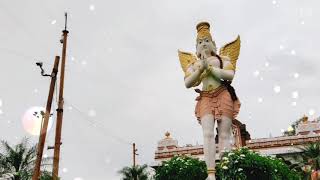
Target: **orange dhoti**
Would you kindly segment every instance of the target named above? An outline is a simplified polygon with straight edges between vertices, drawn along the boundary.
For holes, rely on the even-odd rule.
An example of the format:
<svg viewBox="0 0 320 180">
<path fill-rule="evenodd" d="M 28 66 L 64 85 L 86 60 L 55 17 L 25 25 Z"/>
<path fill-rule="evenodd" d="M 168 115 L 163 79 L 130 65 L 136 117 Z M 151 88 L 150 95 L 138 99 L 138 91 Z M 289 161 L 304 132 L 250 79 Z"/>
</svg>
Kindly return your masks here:
<svg viewBox="0 0 320 180">
<path fill-rule="evenodd" d="M 198 101 L 196 105 L 195 112 L 195 114 L 199 123 L 201 123 L 201 119 L 204 115 L 211 114 L 214 116 L 215 120 L 221 120 L 221 117 L 224 116 L 228 117 L 233 120 L 237 115 L 239 113 L 240 107 L 240 101 L 238 100 L 233 101 L 230 94 L 225 86 L 222 85 L 216 89 L 211 91 L 202 91 L 200 92 L 200 96 L 198 96 L 196 100 Z"/>
</svg>

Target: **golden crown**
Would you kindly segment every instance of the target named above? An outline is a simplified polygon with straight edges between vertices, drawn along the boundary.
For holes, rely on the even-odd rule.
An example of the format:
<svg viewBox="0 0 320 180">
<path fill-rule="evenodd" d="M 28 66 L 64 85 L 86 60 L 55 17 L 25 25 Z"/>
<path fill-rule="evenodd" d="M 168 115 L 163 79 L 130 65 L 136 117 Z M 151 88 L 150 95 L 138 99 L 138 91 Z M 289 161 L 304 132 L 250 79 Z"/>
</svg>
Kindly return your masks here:
<svg viewBox="0 0 320 180">
<path fill-rule="evenodd" d="M 201 22 L 199 23 L 198 23 L 196 27 L 197 31 L 197 40 L 200 39 L 207 37 L 209 37 L 212 41 L 212 37 L 210 33 L 210 24 L 207 22 Z"/>
</svg>

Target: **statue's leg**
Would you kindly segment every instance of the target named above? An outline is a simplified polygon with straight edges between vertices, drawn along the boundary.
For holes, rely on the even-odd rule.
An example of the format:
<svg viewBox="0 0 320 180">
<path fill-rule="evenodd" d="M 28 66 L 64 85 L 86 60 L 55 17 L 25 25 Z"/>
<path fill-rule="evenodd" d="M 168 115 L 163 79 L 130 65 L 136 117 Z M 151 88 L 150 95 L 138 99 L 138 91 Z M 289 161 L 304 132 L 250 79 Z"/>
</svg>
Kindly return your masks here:
<svg viewBox="0 0 320 180">
<path fill-rule="evenodd" d="M 219 156 L 222 157 L 222 154 L 227 151 L 230 151 L 231 149 L 231 141 L 230 143 L 231 134 L 232 120 L 230 117 L 222 116 L 222 117 L 219 123 L 218 124 L 218 128 L 219 146 Z"/>
<path fill-rule="evenodd" d="M 214 130 L 215 121 L 213 115 L 211 114 L 207 114 L 201 118 L 201 123 L 203 131 L 204 143 L 203 147 L 205 160 L 208 170 L 208 176 L 207 180 L 215 180 L 215 160 L 216 150 Z"/>
</svg>

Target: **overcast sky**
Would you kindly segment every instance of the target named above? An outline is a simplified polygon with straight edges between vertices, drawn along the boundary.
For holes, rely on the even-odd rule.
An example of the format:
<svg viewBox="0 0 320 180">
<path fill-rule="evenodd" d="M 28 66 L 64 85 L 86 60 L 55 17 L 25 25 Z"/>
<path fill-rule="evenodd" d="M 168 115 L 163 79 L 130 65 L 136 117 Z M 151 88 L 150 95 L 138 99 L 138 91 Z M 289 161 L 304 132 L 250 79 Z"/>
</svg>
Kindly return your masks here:
<svg viewBox="0 0 320 180">
<path fill-rule="evenodd" d="M 61 54 L 61 45 L 59 41 L 64 24 L 64 12 L 68 10 L 69 16 L 68 28 L 70 32 L 69 38 L 65 87 L 65 106 L 63 127 L 60 172 L 62 179 L 91 180 L 119 179 L 117 172 L 121 167 L 132 164 L 131 143 L 136 142 L 139 154 L 138 159 L 139 164 L 152 162 L 157 141 L 163 138 L 166 131 L 170 131 L 173 137 L 178 139 L 180 145 L 202 143 L 201 128 L 194 116 L 194 110 L 196 93 L 191 89 L 184 88 L 183 75 L 177 55 L 177 49 L 195 52 L 196 24 L 204 20 L 211 23 L 211 30 L 218 47 L 235 39 L 238 34 L 242 37 L 242 45 L 235 78 L 233 84 L 242 103 L 238 119 L 247 126 L 252 138 L 257 138 L 281 135 L 281 129 L 286 129 L 289 124 L 305 114 L 313 118 L 319 117 L 319 66 L 320 19 L 319 2 L 315 0 L 304 1 L 298 0 L 193 0 L 82 0 L 31 0 L 27 1 L 9 0 L 0 0 L 0 58 L 0 139 L 8 140 L 12 144 L 17 143 L 22 137 L 27 136 L 36 144 L 38 137 L 29 135 L 23 128 L 21 120 L 25 111 L 33 106 L 45 106 L 49 85 L 49 79 L 40 76 L 39 68 L 35 66 L 35 61 L 43 61 L 46 72 L 51 72 L 54 56 Z M 47 145 L 52 145 L 54 141 L 54 131 L 50 130 L 47 139 Z M 49 157 L 54 151 L 45 151 Z"/>
</svg>

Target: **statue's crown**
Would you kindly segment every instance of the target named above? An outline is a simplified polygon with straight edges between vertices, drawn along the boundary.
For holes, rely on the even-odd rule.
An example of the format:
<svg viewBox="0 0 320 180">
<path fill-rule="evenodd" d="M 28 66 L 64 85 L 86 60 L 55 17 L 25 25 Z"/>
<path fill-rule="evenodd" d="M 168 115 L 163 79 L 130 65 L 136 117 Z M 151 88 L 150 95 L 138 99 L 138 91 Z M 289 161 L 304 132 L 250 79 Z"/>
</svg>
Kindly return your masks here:
<svg viewBox="0 0 320 180">
<path fill-rule="evenodd" d="M 196 27 L 197 31 L 197 40 L 201 38 L 201 39 L 207 37 L 209 37 L 212 41 L 212 37 L 210 33 L 210 24 L 207 22 L 202 22 L 198 23 Z"/>
</svg>

